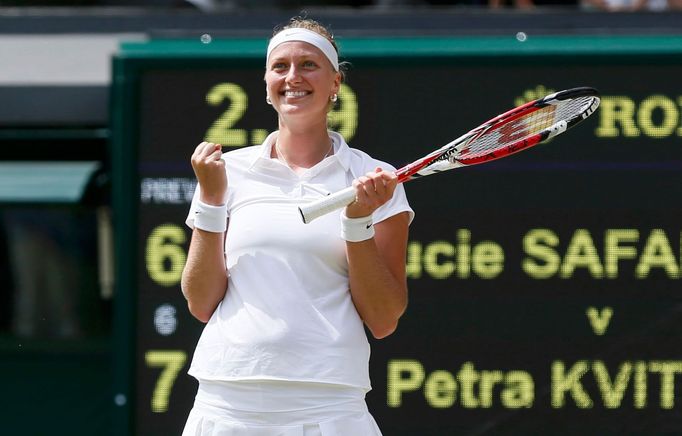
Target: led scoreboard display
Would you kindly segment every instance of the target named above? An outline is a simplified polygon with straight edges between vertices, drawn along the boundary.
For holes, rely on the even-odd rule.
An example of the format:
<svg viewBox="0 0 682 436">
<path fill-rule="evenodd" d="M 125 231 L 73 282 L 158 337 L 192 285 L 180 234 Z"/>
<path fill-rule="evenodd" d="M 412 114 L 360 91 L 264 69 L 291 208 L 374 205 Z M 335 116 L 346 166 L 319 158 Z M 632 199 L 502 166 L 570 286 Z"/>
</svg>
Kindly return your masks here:
<svg viewBox="0 0 682 436">
<path fill-rule="evenodd" d="M 462 169 L 405 185 L 416 218 L 411 227 L 407 256 L 410 303 L 395 335 L 372 343 L 370 408 L 386 436 L 401 435 L 605 433 L 677 431 L 680 427 L 682 372 L 682 85 L 682 38 L 535 37 L 521 43 L 512 38 L 341 39 L 342 56 L 353 64 L 330 118 L 330 127 L 341 132 L 350 144 L 399 167 L 515 105 L 556 90 L 580 86 L 599 88 L 603 98 L 599 112 L 571 131 L 532 151 L 485 165 Z M 191 318 L 179 286 L 191 234 L 184 224 L 195 183 L 188 157 L 203 139 L 224 144 L 224 151 L 260 143 L 277 125 L 276 114 L 266 103 L 263 77 L 266 40 L 160 41 L 124 45 L 114 61 L 112 161 L 113 165 L 117 266 L 115 423 L 120 434 L 180 435 L 198 384 L 186 374 L 203 324 Z"/>
</svg>

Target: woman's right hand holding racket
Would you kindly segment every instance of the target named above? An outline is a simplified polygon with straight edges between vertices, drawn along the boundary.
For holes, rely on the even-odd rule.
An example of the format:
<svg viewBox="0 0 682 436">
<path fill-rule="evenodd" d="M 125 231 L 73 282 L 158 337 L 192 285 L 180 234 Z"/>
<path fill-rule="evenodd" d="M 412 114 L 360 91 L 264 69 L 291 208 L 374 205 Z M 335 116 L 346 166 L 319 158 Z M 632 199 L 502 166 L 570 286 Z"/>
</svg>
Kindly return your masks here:
<svg viewBox="0 0 682 436">
<path fill-rule="evenodd" d="M 203 142 L 196 147 L 191 159 L 191 164 L 198 182 L 201 187 L 201 193 L 200 200 L 206 204 L 218 206 L 225 203 L 227 188 L 227 177 L 225 169 L 225 163 L 222 157 L 222 145 L 209 142 Z"/>
</svg>

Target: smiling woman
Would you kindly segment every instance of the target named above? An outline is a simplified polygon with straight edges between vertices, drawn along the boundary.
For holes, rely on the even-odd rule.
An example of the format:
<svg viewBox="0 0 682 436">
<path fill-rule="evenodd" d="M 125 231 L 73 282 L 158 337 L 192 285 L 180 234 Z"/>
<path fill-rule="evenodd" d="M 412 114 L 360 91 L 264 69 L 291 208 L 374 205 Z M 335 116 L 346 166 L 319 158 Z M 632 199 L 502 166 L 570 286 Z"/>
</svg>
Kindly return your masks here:
<svg viewBox="0 0 682 436">
<path fill-rule="evenodd" d="M 181 285 L 191 313 L 207 324 L 200 338 L 189 373 L 199 380 L 199 390 L 185 427 L 184 435 L 244 434 L 273 435 L 338 436 L 349 434 L 376 436 L 381 434 L 364 401 L 369 388 L 369 346 L 363 323 L 377 339 L 391 335 L 406 308 L 407 294 L 405 265 L 408 228 L 413 216 L 402 186 L 398 185 L 393 167 L 349 146 L 340 134 L 328 130 L 328 114 L 340 93 L 343 75 L 335 42 L 329 32 L 316 21 L 296 18 L 272 37 L 267 50 L 265 78 L 267 101 L 278 114 L 278 128 L 260 145 L 223 153 L 220 145 L 202 141 L 190 159 L 198 182 L 187 221 L 193 232 Z M 352 183 L 357 199 L 341 213 L 328 215 L 307 226 L 301 223 L 296 205 L 321 198 Z"/>
<path fill-rule="evenodd" d="M 295 19 L 287 26 L 275 34 L 268 45 L 265 78 L 268 103 L 273 105 L 279 116 L 279 125 L 280 135 L 272 157 L 281 159 L 295 171 L 300 171 L 313 166 L 327 156 L 332 148 L 332 142 L 327 133 L 327 114 L 337 99 L 343 77 L 339 70 L 338 51 L 331 35 L 320 25 L 313 21 Z M 296 147 L 296 143 L 287 140 L 286 136 L 292 131 L 308 130 L 316 136 L 309 136 L 310 145 L 300 144 L 298 150 L 287 150 L 291 156 L 287 159 L 283 144 L 289 142 L 288 147 Z M 295 156 L 298 161 L 291 160 Z"/>
<path fill-rule="evenodd" d="M 265 76 L 268 100 L 279 114 L 279 133 L 276 147 L 272 157 L 283 159 L 294 171 L 301 172 L 317 164 L 330 152 L 332 142 L 327 132 L 327 114 L 338 94 L 341 82 L 341 76 L 338 72 L 338 61 L 336 52 L 329 41 L 316 33 L 305 29 L 291 29 L 279 33 L 270 44 Z M 305 137 L 306 142 L 292 141 L 290 136 Z M 285 38 L 305 39 L 311 42 L 294 40 Z"/>
</svg>

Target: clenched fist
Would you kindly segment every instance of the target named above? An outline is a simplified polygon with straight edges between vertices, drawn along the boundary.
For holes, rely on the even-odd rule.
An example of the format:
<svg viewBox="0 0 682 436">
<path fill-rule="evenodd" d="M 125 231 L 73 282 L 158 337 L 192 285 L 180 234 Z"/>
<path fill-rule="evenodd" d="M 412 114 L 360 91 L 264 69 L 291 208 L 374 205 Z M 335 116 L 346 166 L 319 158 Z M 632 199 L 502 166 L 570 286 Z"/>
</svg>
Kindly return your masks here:
<svg viewBox="0 0 682 436">
<path fill-rule="evenodd" d="M 225 163 L 222 157 L 222 148 L 220 144 L 207 142 L 203 142 L 196 147 L 191 159 L 191 163 L 198 182 L 201 187 L 201 193 L 200 200 L 205 203 L 212 205 L 220 205 L 224 204 L 227 190 L 227 175 L 225 169 Z"/>
</svg>

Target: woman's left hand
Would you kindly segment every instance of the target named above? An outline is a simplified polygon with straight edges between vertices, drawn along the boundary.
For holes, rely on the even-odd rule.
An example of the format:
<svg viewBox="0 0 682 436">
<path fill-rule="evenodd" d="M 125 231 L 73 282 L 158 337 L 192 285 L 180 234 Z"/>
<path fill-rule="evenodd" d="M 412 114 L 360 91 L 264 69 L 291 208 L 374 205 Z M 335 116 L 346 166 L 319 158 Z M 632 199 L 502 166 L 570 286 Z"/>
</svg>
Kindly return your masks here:
<svg viewBox="0 0 682 436">
<path fill-rule="evenodd" d="M 378 167 L 374 172 L 370 172 L 353 181 L 353 185 L 356 191 L 356 200 L 345 208 L 345 213 L 348 218 L 358 218 L 371 215 L 375 210 L 391 199 L 397 185 L 397 176 L 392 172 L 385 171 Z"/>
</svg>

